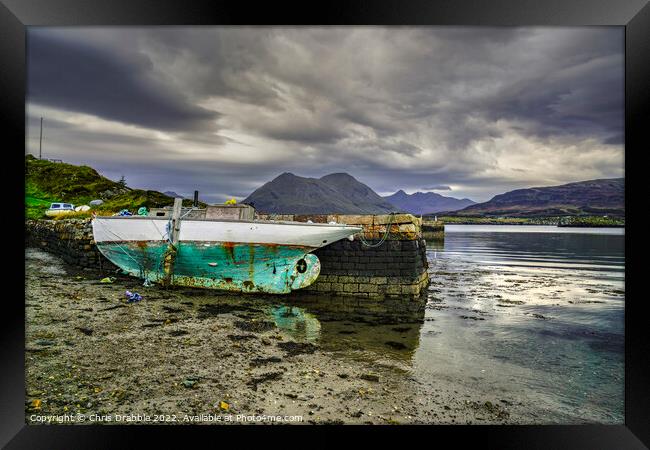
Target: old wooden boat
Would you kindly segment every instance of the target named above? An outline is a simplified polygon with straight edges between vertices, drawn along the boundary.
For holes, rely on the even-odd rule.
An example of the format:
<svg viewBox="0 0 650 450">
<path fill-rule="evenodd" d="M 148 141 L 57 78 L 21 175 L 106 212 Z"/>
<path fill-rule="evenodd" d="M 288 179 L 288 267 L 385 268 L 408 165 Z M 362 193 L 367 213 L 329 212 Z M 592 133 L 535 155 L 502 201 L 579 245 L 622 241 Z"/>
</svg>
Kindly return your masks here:
<svg viewBox="0 0 650 450">
<path fill-rule="evenodd" d="M 92 224 L 94 239 L 98 248 L 105 257 L 128 273 L 150 281 L 164 284 L 248 292 L 285 293 L 309 286 L 316 280 L 320 271 L 320 263 L 316 255 L 310 254 L 313 250 L 345 238 L 350 238 L 362 228 L 340 224 L 332 224 L 232 219 L 189 218 L 181 220 L 164 217 L 140 216 L 94 217 Z"/>
</svg>

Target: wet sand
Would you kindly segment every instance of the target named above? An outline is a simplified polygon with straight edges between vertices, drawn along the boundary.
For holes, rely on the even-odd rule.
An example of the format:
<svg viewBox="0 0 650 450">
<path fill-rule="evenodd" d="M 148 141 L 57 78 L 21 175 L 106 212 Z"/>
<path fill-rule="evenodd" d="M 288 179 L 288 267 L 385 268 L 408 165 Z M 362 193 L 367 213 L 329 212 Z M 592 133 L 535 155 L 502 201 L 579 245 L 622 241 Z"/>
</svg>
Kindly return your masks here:
<svg viewBox="0 0 650 450">
<path fill-rule="evenodd" d="M 419 342 L 422 321 L 379 320 L 333 312 L 321 316 L 286 307 L 282 297 L 224 296 L 208 290 L 143 287 L 141 280 L 117 275 L 113 283 L 99 283 L 106 273 L 75 269 L 39 249 L 26 249 L 26 422 L 37 423 L 49 415 L 84 416 L 84 423 L 98 423 L 98 416 L 115 424 L 115 414 L 135 418 L 121 423 L 144 423 L 144 416 L 180 424 L 203 423 L 223 423 L 215 420 L 243 422 L 242 416 L 286 416 L 290 423 L 399 424 L 522 423 L 527 418 L 509 409 L 515 400 L 502 400 L 488 392 L 472 391 L 460 383 L 447 379 L 421 381 L 413 375 L 413 354 Z M 141 293 L 143 301 L 126 303 L 125 290 Z M 301 422 L 289 416 L 302 416 Z"/>
</svg>

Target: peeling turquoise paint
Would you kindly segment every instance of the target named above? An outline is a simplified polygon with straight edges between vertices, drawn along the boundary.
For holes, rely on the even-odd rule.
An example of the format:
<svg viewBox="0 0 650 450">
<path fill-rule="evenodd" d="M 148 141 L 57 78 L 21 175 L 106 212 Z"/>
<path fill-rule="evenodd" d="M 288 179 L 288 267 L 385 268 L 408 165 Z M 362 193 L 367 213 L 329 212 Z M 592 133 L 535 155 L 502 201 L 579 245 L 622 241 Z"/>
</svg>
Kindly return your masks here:
<svg viewBox="0 0 650 450">
<path fill-rule="evenodd" d="M 178 245 L 171 284 L 176 285 L 245 292 L 285 293 L 308 286 L 316 280 L 320 271 L 320 263 L 317 257 L 308 253 L 310 249 L 296 246 L 283 246 L 271 244 L 248 244 L 183 241 Z M 162 260 L 169 245 L 163 241 L 124 241 L 97 243 L 98 248 L 108 259 L 131 275 L 147 279 L 152 282 L 160 282 L 164 276 Z"/>
</svg>

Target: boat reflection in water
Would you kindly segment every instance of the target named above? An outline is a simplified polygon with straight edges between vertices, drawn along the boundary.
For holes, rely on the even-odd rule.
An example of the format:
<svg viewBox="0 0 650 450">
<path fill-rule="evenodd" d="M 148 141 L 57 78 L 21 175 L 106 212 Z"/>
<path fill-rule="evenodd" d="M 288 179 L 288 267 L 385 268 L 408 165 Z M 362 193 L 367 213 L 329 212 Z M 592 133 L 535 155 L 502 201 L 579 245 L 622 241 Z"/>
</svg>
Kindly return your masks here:
<svg viewBox="0 0 650 450">
<path fill-rule="evenodd" d="M 271 312 L 274 321 L 277 327 L 286 332 L 296 339 L 312 342 L 319 340 L 321 333 L 321 324 L 317 317 L 307 312 L 303 308 L 292 306 L 286 306 L 276 306 L 271 308 Z"/>
<path fill-rule="evenodd" d="M 406 362 L 410 361 L 419 345 L 420 330 L 424 322 L 424 304 L 396 299 L 380 301 L 347 297 L 305 296 L 291 300 L 291 304 L 272 305 L 268 311 L 276 326 L 296 340 L 317 343 L 323 351 L 339 352 L 346 355 L 364 358 L 381 356 Z"/>
</svg>

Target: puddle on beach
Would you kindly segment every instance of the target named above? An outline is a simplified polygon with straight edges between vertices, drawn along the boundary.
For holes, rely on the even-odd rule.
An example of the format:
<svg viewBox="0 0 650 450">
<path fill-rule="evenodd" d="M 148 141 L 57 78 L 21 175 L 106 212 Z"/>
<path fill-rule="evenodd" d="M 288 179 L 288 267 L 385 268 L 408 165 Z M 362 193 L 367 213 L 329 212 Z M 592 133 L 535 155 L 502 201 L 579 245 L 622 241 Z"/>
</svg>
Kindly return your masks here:
<svg viewBox="0 0 650 450">
<path fill-rule="evenodd" d="M 410 323 L 402 323 L 389 315 L 387 310 L 378 322 L 376 317 L 358 317 L 353 321 L 343 313 L 333 317 L 336 313 L 328 312 L 327 320 L 320 319 L 317 311 L 311 313 L 304 308 L 297 306 L 284 306 L 270 307 L 270 313 L 277 327 L 296 340 L 318 344 L 324 352 L 337 352 L 340 356 L 367 360 L 371 361 L 377 358 L 393 358 L 401 362 L 410 360 L 418 346 L 421 327 L 424 319 L 424 310 L 419 314 L 409 316 Z M 330 297 L 322 300 L 329 303 L 326 308 L 331 308 L 335 307 Z M 404 315 L 399 318 L 404 320 Z"/>
</svg>

